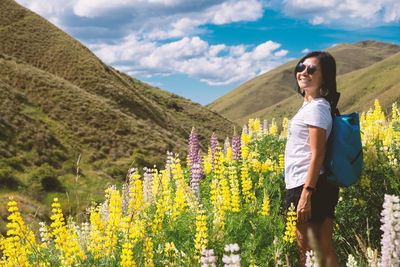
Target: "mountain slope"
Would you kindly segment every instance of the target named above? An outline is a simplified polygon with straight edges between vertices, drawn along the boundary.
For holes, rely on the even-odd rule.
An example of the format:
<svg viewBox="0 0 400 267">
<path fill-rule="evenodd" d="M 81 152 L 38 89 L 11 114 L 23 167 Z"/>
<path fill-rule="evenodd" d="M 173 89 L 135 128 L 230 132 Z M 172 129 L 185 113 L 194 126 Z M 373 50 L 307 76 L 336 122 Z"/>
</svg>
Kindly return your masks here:
<svg viewBox="0 0 400 267">
<path fill-rule="evenodd" d="M 207 106 L 228 118 L 240 123 L 243 123 L 250 114 L 256 113 L 280 103 L 281 106 L 284 103 L 286 98 L 290 97 L 294 94 L 295 82 L 293 73 L 293 69 L 298 59 L 288 62 L 241 85 L 232 91 L 216 100 Z M 388 57 L 400 51 L 400 46 L 374 41 L 363 41 L 352 44 L 340 44 L 326 50 L 332 54 L 336 60 L 338 77 L 349 72 L 367 67 Z"/>
<path fill-rule="evenodd" d="M 178 146 L 181 151 L 192 126 L 197 126 L 201 136 L 208 135 L 214 130 L 221 136 L 229 135 L 232 126 L 231 122 L 197 104 L 175 95 L 150 86 L 119 72 L 103 63 L 83 45 L 42 18 L 10 0 L 6 0 L 1 3 L 0 34 L 0 52 L 18 59 L 36 68 L 61 78 L 92 96 L 107 102 L 109 106 L 134 119 L 143 129 L 143 138 L 150 140 L 159 138 L 156 132 L 160 132 L 166 139 L 170 139 L 167 143 L 174 147 Z M 24 86 L 24 80 L 22 76 L 13 83 L 18 87 Z M 78 106 L 70 102 L 74 99 L 70 98 L 65 106 L 73 105 Z M 12 79 L 12 73 L 8 73 L 8 79 Z M 167 140 L 160 139 L 162 144 Z M 4 73 L 2 79 L 7 79 Z M 172 139 L 167 136 L 175 136 Z"/>
<path fill-rule="evenodd" d="M 74 213 L 85 208 L 92 201 L 99 201 L 107 184 L 119 184 L 125 179 L 128 168 L 145 166 L 152 167 L 155 163 L 159 167 L 164 164 L 167 150 L 178 153 L 183 160 L 187 152 L 188 137 L 193 126 L 197 129 L 201 145 L 204 151 L 213 131 L 221 139 L 232 135 L 235 124 L 215 112 L 187 99 L 151 86 L 120 72 L 105 64 L 83 45 L 38 15 L 10 0 L 1 0 L 0 6 L 0 199 L 6 201 L 8 195 L 19 194 L 27 197 L 26 202 L 50 202 L 53 196 L 67 193 L 63 205 L 67 205 L 69 212 Z M 6 211 L 0 210 L 0 230 L 7 216 Z M 79 203 L 79 197 L 85 200 Z"/>
<path fill-rule="evenodd" d="M 379 99 L 381 105 L 387 114 L 391 109 L 392 102 L 400 102 L 400 68 L 400 51 L 392 56 L 389 57 L 368 67 L 364 68 L 337 77 L 338 90 L 341 94 L 338 106 L 340 112 L 344 114 L 356 111 L 359 112 L 365 112 L 367 108 L 372 107 L 375 99 Z M 300 106 L 303 100 L 300 95 L 295 94 L 273 105 L 241 118 L 238 123 L 244 123 L 250 118 L 263 118 L 270 121 L 273 118 L 292 117 Z"/>
</svg>

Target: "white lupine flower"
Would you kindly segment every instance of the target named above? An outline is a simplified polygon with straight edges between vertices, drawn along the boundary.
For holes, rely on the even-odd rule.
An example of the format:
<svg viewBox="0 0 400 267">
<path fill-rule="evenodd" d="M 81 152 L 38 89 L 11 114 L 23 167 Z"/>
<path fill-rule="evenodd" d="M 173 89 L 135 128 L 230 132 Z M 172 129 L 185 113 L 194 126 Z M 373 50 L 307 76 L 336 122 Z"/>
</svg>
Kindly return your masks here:
<svg viewBox="0 0 400 267">
<path fill-rule="evenodd" d="M 89 240 L 90 230 L 90 224 L 87 222 L 85 222 L 81 224 L 81 227 L 77 226 L 75 229 L 78 236 L 79 244 L 84 245 L 86 245 L 87 242 L 85 241 Z"/>
<path fill-rule="evenodd" d="M 223 154 L 226 156 L 228 149 L 230 146 L 230 140 L 228 136 L 225 140 L 224 145 L 224 146 Z"/>
<path fill-rule="evenodd" d="M 263 123 L 263 132 L 264 136 L 267 134 L 269 129 L 267 120 L 264 120 Z"/>
<path fill-rule="evenodd" d="M 51 241 L 49 236 L 48 229 L 45 223 L 43 222 L 39 222 L 40 228 L 39 227 L 40 236 L 42 244 L 45 244 L 46 247 L 49 247 Z"/>
<path fill-rule="evenodd" d="M 203 249 L 202 253 L 201 262 L 202 263 L 201 266 L 204 267 L 216 267 L 216 258 L 214 255 L 214 251 L 213 249 L 207 250 L 208 249 Z"/>
<path fill-rule="evenodd" d="M 225 264 L 224 267 L 229 267 L 240 266 L 240 256 L 238 255 L 233 254 L 229 256 L 225 255 L 224 254 L 222 260 Z"/>
<path fill-rule="evenodd" d="M 233 243 L 235 244 L 229 244 L 225 246 L 224 250 L 227 252 L 231 252 L 231 253 L 239 251 L 240 249 L 237 243 Z"/>
<path fill-rule="evenodd" d="M 308 267 L 319 267 L 319 265 L 316 255 L 313 250 L 311 250 L 306 252 L 306 261 L 305 266 Z"/>
<path fill-rule="evenodd" d="M 383 232 L 381 243 L 382 247 L 382 256 L 380 266 L 399 266 L 400 264 L 400 202 L 399 197 L 393 195 L 389 195 L 385 194 L 385 198 L 381 215 L 382 216 L 381 221 L 383 224 L 380 228 Z"/>
<path fill-rule="evenodd" d="M 349 254 L 347 263 L 346 264 L 347 267 L 356 267 L 358 266 L 357 262 L 352 254 Z"/>
<path fill-rule="evenodd" d="M 144 177 L 143 188 L 143 193 L 145 201 L 149 203 L 152 203 L 152 195 L 153 179 L 152 170 L 145 167 L 144 169 L 143 167 L 144 172 L 143 177 Z"/>
<path fill-rule="evenodd" d="M 240 256 L 235 254 L 230 254 L 232 255 L 223 255 L 222 261 L 223 261 L 225 267 L 236 267 L 240 266 Z M 231 253 L 238 252 L 240 249 L 238 244 L 236 243 L 232 244 L 229 244 L 225 246 L 224 250 Z"/>
</svg>

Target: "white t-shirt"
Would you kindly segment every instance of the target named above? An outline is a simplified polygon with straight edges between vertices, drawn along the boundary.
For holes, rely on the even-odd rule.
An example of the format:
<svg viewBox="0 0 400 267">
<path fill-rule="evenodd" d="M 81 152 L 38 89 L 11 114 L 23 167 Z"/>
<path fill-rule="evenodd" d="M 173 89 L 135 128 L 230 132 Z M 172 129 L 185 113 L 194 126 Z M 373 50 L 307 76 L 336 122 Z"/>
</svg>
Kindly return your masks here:
<svg viewBox="0 0 400 267">
<path fill-rule="evenodd" d="M 310 144 L 308 125 L 318 127 L 326 130 L 326 140 L 328 139 L 332 126 L 332 120 L 329 102 L 323 98 L 317 98 L 309 102 L 304 102 L 302 106 L 294 117 L 289 121 L 288 136 L 285 151 L 285 177 L 286 189 L 291 189 L 299 186 L 305 184 L 312 154 Z M 320 173 L 321 175 L 324 171 L 322 166 Z"/>
</svg>

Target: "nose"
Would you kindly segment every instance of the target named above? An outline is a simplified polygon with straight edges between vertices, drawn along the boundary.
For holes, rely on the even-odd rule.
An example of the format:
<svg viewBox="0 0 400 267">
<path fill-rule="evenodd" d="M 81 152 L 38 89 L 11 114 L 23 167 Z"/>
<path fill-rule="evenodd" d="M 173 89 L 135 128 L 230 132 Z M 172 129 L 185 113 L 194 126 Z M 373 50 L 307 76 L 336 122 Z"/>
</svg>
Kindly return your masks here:
<svg viewBox="0 0 400 267">
<path fill-rule="evenodd" d="M 308 69 L 308 67 L 306 66 L 303 71 L 300 72 L 301 75 L 307 74 L 308 76 L 308 71 L 307 73 Z"/>
</svg>

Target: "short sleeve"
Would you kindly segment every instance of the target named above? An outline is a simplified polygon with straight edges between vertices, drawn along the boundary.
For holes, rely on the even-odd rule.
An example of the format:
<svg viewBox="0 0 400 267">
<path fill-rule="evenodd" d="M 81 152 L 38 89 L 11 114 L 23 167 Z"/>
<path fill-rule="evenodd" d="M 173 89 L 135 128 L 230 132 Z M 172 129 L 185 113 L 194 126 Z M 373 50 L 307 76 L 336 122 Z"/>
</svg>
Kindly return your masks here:
<svg viewBox="0 0 400 267">
<path fill-rule="evenodd" d="M 319 100 L 313 100 L 307 108 L 307 111 L 304 117 L 304 123 L 307 123 L 305 124 L 325 129 L 327 132 L 329 128 L 331 123 L 332 117 L 331 118 L 330 106 L 328 102 L 324 99 L 322 100 L 317 99 Z"/>
</svg>

